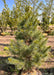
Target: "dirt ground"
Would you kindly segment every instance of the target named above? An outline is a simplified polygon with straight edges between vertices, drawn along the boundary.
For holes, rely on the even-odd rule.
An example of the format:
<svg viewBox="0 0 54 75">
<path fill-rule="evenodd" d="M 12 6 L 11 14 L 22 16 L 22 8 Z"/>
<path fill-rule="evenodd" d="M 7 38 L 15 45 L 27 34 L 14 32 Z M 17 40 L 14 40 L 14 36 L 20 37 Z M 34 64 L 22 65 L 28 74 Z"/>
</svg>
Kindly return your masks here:
<svg viewBox="0 0 54 75">
<path fill-rule="evenodd" d="M 4 47 L 9 45 L 9 44 L 12 38 L 14 40 L 15 39 L 14 36 L 6 35 L 8 36 L 0 36 L 0 51 L 3 51 Z M 54 50 L 54 36 L 48 36 L 48 41 L 47 45 L 50 46 L 51 46 L 52 50 Z"/>
<path fill-rule="evenodd" d="M 15 38 L 15 36 L 5 35 L 7 36 L 0 36 L 0 52 L 1 52 L 5 49 L 3 48 L 9 46 L 10 41 L 11 43 L 11 39 L 14 40 Z M 51 50 L 54 54 L 54 36 L 47 36 L 48 38 L 47 46 L 51 46 Z M 1 55 L 0 54 L 0 56 L 1 56 Z"/>
<path fill-rule="evenodd" d="M 49 47 L 50 45 L 53 50 L 54 48 L 54 36 L 48 36 L 48 42 L 47 44 Z"/>
<path fill-rule="evenodd" d="M 12 38 L 14 40 L 15 39 L 14 36 L 6 35 L 8 36 L 0 36 L 0 51 L 3 51 L 4 47 L 9 45 L 9 44 Z"/>
</svg>

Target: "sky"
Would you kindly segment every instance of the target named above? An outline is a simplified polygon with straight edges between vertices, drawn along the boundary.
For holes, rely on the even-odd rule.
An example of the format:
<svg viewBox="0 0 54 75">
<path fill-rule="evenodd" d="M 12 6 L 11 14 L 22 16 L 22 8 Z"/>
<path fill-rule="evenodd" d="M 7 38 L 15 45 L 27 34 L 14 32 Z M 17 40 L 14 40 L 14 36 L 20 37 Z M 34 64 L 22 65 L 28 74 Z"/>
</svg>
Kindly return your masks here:
<svg viewBox="0 0 54 75">
<path fill-rule="evenodd" d="M 9 8 L 12 9 L 12 8 L 14 4 L 14 0 L 6 0 L 6 2 Z M 0 12 L 2 12 L 3 7 L 4 9 L 4 4 L 2 0 L 0 0 Z"/>
<path fill-rule="evenodd" d="M 9 8 L 12 9 L 12 8 L 14 4 L 14 0 L 6 0 L 6 2 Z M 4 9 L 4 4 L 2 0 L 0 0 L 0 12 L 1 14 L 3 7 Z M 44 2 L 45 2 L 45 0 L 41 0 Z"/>
</svg>

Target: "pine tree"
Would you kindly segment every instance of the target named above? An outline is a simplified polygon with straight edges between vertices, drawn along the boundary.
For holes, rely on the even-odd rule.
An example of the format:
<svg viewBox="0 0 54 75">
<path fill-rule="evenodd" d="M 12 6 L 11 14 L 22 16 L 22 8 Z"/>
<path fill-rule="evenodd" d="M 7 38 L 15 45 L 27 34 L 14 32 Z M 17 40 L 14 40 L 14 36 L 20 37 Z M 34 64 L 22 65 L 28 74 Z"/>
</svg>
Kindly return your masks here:
<svg viewBox="0 0 54 75">
<path fill-rule="evenodd" d="M 54 24 L 54 12 L 52 15 L 51 24 Z"/>
<path fill-rule="evenodd" d="M 54 24 L 54 16 L 51 21 L 51 24 Z"/>
<path fill-rule="evenodd" d="M 37 17 L 37 13 L 34 13 L 33 8 L 31 6 L 27 5 L 26 4 L 24 11 L 22 15 L 21 14 L 19 18 L 18 16 L 18 24 L 17 22 L 18 28 L 16 34 L 16 40 L 12 41 L 9 48 L 10 52 L 16 57 L 14 58 L 12 57 L 8 58 L 9 62 L 10 63 L 15 65 L 18 71 L 20 70 L 24 70 L 27 71 L 32 70 L 33 67 L 36 67 L 40 65 L 42 61 L 43 62 L 47 57 L 50 49 L 51 48 L 46 46 L 47 39 L 45 38 L 44 37 L 41 32 L 41 31 L 37 29 L 37 23 L 38 25 Z M 37 12 L 37 9 L 34 11 Z"/>
<path fill-rule="evenodd" d="M 5 31 L 7 28 L 7 24 L 9 17 L 9 10 L 8 6 L 5 1 L 6 0 L 3 0 L 4 4 L 4 7 L 0 16 L 0 25 L 1 33 Z"/>
<path fill-rule="evenodd" d="M 42 28 L 44 32 L 49 29 L 49 25 L 50 21 L 51 18 L 53 13 L 52 14 L 53 10 L 53 5 L 54 1 L 52 0 L 45 0 L 45 2 L 43 6 L 42 19 Z"/>
</svg>

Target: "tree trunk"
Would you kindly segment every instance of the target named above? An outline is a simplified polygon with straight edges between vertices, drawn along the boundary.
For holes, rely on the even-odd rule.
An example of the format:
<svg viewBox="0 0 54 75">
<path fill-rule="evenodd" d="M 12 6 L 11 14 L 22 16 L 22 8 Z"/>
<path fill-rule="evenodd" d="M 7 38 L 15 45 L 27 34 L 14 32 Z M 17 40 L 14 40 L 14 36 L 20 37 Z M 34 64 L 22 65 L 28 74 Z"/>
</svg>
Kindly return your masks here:
<svg viewBox="0 0 54 75">
<path fill-rule="evenodd" d="M 0 26 L 0 36 L 1 34 L 2 32 L 3 34 L 3 30 Z"/>
<path fill-rule="evenodd" d="M 22 68 L 21 71 L 20 69 L 18 75 L 21 75 L 23 70 Z"/>
</svg>

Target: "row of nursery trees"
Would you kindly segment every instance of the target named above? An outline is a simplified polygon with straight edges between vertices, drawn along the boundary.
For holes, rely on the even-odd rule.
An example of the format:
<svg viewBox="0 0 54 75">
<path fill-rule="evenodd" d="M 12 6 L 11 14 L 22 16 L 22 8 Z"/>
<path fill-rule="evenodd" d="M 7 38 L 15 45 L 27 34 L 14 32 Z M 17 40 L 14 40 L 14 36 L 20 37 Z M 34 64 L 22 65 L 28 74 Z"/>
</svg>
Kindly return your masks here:
<svg viewBox="0 0 54 75">
<path fill-rule="evenodd" d="M 9 9 L 7 4 L 7 5 L 5 0 L 2 0 L 4 2 L 4 7 L 1 13 L 0 13 L 0 30 L 1 30 L 1 32 L 4 32 L 7 29 L 7 27 L 10 27 L 11 30 L 12 31 L 17 29 L 18 24 L 20 22 L 21 19 L 20 18 L 21 15 L 24 15 L 26 11 L 27 12 L 28 10 L 31 10 L 34 14 L 37 14 L 35 16 L 36 17 L 36 20 L 38 24 L 35 24 L 37 25 L 40 24 L 40 20 L 41 20 L 41 26 L 43 30 L 46 30 L 49 24 L 51 22 L 51 24 L 54 24 L 54 13 L 53 13 L 54 11 L 53 10 L 54 8 L 53 8 L 53 3 L 54 3 L 54 1 L 53 0 L 45 0 L 45 3 L 44 0 L 43 1 L 40 1 L 40 0 L 35 0 L 33 1 L 33 0 L 28 0 L 28 1 L 27 0 L 26 1 L 25 0 L 23 1 L 23 0 L 19 0 L 17 1 L 17 0 L 14 0 L 15 1 L 15 5 L 14 4 L 12 10 Z M 40 20 L 38 20 L 38 17 Z M 18 1 L 20 1 L 18 2 Z M 19 3 L 19 2 L 21 2 Z M 41 17 L 41 18 L 40 18 Z"/>
<path fill-rule="evenodd" d="M 49 16 L 54 14 L 51 14 L 51 12 L 53 5 L 53 0 L 46 0 L 46 3 L 44 3 L 39 0 L 15 0 L 15 5 L 13 6 L 13 10 L 10 11 L 10 10 L 7 5 L 5 1 L 6 0 L 3 0 L 5 8 L 3 10 L 0 16 L 0 28 L 1 26 L 2 30 L 5 30 L 8 24 L 12 31 L 14 28 L 17 28 L 16 35 L 15 39 L 17 40 L 12 41 L 9 48 L 8 48 L 11 53 L 11 54 L 15 56 L 15 58 L 12 57 L 8 58 L 8 60 L 10 64 L 14 64 L 17 70 L 18 74 L 19 75 L 21 74 L 21 72 L 25 71 L 27 72 L 32 70 L 34 66 L 35 67 L 41 66 L 39 65 L 47 59 L 48 56 L 49 58 L 49 53 L 50 47 L 47 47 L 46 45 L 47 39 L 43 36 L 41 31 L 37 29 L 37 26 L 39 22 L 37 18 L 38 18 L 39 15 L 40 17 L 39 11 L 42 10 L 42 14 L 43 18 L 42 17 L 43 23 L 41 23 L 45 26 L 46 25 L 49 23 L 49 18 L 50 18 Z M 52 18 L 53 20 L 53 15 Z"/>
</svg>

